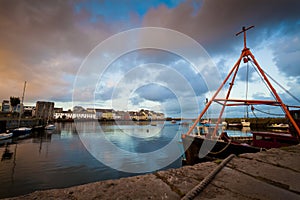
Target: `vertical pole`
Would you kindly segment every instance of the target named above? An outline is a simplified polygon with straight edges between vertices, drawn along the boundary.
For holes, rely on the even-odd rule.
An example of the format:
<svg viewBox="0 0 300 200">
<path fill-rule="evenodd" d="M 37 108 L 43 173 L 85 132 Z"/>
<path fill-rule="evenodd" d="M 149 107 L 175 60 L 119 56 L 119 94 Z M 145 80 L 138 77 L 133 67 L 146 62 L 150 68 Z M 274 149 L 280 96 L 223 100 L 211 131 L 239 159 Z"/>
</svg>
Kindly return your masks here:
<svg viewBox="0 0 300 200">
<path fill-rule="evenodd" d="M 246 46 L 246 28 L 244 27 L 242 27 L 242 29 L 244 33 L 244 49 L 248 48 Z"/>
<path fill-rule="evenodd" d="M 25 91 L 26 86 L 26 82 L 25 80 L 23 91 L 21 102 L 20 106 L 20 110 L 18 122 L 18 129 L 20 126 L 21 116 L 23 112 L 23 106 Z"/>
</svg>

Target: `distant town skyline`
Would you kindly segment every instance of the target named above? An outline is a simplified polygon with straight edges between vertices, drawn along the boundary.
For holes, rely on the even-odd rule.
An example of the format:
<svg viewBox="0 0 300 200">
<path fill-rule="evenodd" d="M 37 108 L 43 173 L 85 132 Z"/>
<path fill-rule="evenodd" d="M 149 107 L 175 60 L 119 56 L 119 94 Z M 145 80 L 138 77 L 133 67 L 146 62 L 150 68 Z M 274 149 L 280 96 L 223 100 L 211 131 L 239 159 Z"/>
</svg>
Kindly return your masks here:
<svg viewBox="0 0 300 200">
<path fill-rule="evenodd" d="M 96 1 L 62 1 L 50 0 L 42 1 L 0 1 L 0 76 L 1 80 L 0 89 L 0 99 L 5 100 L 12 96 L 21 97 L 24 81 L 27 81 L 24 105 L 34 105 L 36 101 L 53 101 L 57 107 L 63 107 L 66 111 L 74 106 L 111 108 L 116 107 L 125 107 L 129 110 L 142 108 L 164 112 L 167 116 L 195 118 L 203 108 L 206 98 L 210 98 L 215 88 L 208 88 L 207 82 L 212 81 L 218 73 L 221 78 L 216 83 L 225 77 L 238 58 L 243 46 L 243 36 L 236 37 L 235 33 L 239 32 L 243 26 L 256 26 L 247 33 L 247 44 L 265 71 L 295 96 L 300 96 L 300 69 L 298 65 L 300 58 L 300 17 L 299 13 L 300 1 L 296 0 L 241 0 L 182 0 L 118 1 L 114 0 Z M 210 74 L 211 80 L 204 80 L 204 74 L 196 72 L 188 61 L 172 52 L 167 52 L 157 49 L 145 49 L 129 52 L 117 58 L 107 66 L 105 73 L 79 74 L 81 67 L 87 57 L 97 46 L 116 34 L 136 28 L 159 27 L 176 31 L 189 37 L 201 45 L 217 68 L 217 72 L 208 66 L 203 73 Z M 249 70 L 249 91 L 248 98 L 264 99 L 269 98 L 269 91 L 265 89 L 254 70 Z M 87 82 L 80 90 L 83 97 L 93 97 L 93 101 L 73 100 L 75 88 L 74 83 L 82 77 L 88 78 L 97 77 L 99 82 L 93 85 Z M 242 64 L 236 85 L 237 89 L 232 92 L 234 98 L 245 97 L 245 79 L 247 64 Z M 117 43 L 116 48 L 124 46 L 133 46 L 143 35 L 136 35 L 130 39 Z M 288 96 L 284 90 L 274 84 L 285 103 L 289 105 L 299 104 Z M 245 112 L 241 110 L 227 111 L 227 116 L 241 116 Z M 181 76 L 193 92 L 188 91 L 179 80 Z M 168 35 L 155 39 L 163 43 L 168 39 Z M 103 52 L 103 58 L 113 56 L 112 52 Z M 124 93 L 125 88 L 133 88 L 131 93 Z M 190 55 L 197 60 L 200 55 Z M 150 75 L 153 82 L 148 82 Z M 271 113 L 279 110 L 270 110 Z M 193 96 L 195 103 L 191 102 Z M 186 48 L 182 43 L 182 49 Z M 168 73 L 173 70 L 174 74 Z M 110 102 L 114 98 L 114 103 Z"/>
</svg>

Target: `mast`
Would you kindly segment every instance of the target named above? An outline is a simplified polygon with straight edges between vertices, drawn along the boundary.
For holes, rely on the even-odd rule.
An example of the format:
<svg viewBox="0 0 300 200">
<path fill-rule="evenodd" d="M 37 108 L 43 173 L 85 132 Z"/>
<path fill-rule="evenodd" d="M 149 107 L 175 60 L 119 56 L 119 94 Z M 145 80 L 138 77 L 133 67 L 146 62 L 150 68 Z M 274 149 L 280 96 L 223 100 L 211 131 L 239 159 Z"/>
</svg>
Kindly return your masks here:
<svg viewBox="0 0 300 200">
<path fill-rule="evenodd" d="M 21 115 L 22 117 L 23 109 L 23 105 L 25 92 L 26 86 L 26 82 L 25 80 L 23 91 L 21 102 L 20 106 L 20 110 L 18 122 L 18 127 L 20 127 Z"/>
<path fill-rule="evenodd" d="M 212 103 L 212 102 L 216 102 L 222 105 L 222 108 L 218 118 L 217 123 L 213 132 L 213 137 L 215 137 L 218 129 L 219 124 L 221 123 L 221 119 L 226 106 L 240 106 L 259 105 L 257 104 L 265 105 L 280 106 L 283 110 L 290 121 L 294 127 L 296 131 L 298 136 L 300 136 L 300 130 L 297 124 L 291 115 L 288 109 L 287 105 L 285 105 L 279 96 L 277 92 L 270 82 L 266 75 L 256 60 L 254 56 L 251 52 L 249 48 L 247 48 L 246 39 L 246 31 L 247 31 L 255 26 L 251 26 L 247 28 L 242 27 L 242 31 L 236 33 L 236 37 L 242 33 L 243 33 L 244 37 L 244 47 L 240 56 L 238 60 L 233 67 L 221 85 L 215 93 L 211 99 L 206 105 L 204 109 L 195 121 L 186 134 L 189 135 Z M 237 72 L 238 72 L 239 66 L 242 59 L 245 63 L 252 60 L 255 66 L 258 70 L 262 77 L 263 77 L 264 81 L 270 89 L 272 93 L 275 98 L 275 101 L 265 100 L 248 100 L 248 97 L 246 97 L 246 100 L 236 99 L 229 99 L 230 95 L 232 87 L 233 87 Z M 217 99 L 216 97 L 221 90 L 232 75 L 233 74 L 225 99 Z"/>
</svg>

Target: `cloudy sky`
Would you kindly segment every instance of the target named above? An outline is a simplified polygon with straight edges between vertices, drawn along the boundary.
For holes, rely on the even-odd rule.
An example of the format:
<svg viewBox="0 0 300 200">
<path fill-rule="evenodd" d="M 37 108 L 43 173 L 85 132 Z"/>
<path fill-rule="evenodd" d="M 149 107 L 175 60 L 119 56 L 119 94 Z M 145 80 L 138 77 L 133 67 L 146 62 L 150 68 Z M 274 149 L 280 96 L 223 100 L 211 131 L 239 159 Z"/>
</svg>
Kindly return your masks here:
<svg viewBox="0 0 300 200">
<path fill-rule="evenodd" d="M 33 0 L 0 0 L 0 100 L 7 99 L 11 96 L 21 96 L 24 82 L 27 81 L 25 105 L 32 105 L 38 100 L 55 101 L 56 107 L 71 108 L 75 105 L 81 105 L 85 107 L 111 108 L 127 110 L 143 108 L 164 112 L 170 116 L 179 116 L 183 112 L 184 117 L 195 117 L 203 107 L 206 98 L 210 98 L 219 83 L 226 75 L 238 58 L 243 47 L 242 36 L 236 38 L 235 33 L 239 32 L 242 26 L 256 26 L 247 32 L 247 44 L 264 70 L 295 96 L 300 98 L 300 1 L 296 0 L 202 0 L 152 0 L 146 1 L 128 0 L 124 1 L 112 0 L 92 1 L 68 0 L 47 0 L 43 1 Z M 248 68 L 249 92 L 247 98 L 265 99 L 269 94 L 262 84 L 254 69 L 244 63 L 241 67 L 232 97 L 244 97 L 246 68 Z M 187 37 L 201 45 L 204 51 L 198 53 L 192 52 L 187 42 L 171 37 L 165 29 L 172 30 Z M 162 27 L 162 37 L 154 37 L 152 33 L 148 34 L 136 32 L 130 35 L 130 30 L 148 27 Z M 166 48 L 141 48 L 141 40 L 151 41 L 155 44 L 163 45 L 167 40 L 173 44 L 172 51 L 166 51 Z M 278 91 L 287 105 L 300 103 L 290 98 L 279 86 Z M 196 61 L 196 66 L 177 52 L 183 52 Z M 117 36 L 125 32 L 125 39 L 117 41 Z M 126 46 L 127 52 L 117 52 Z M 108 43 L 111 38 L 114 43 Z M 105 44 L 110 44 L 105 50 Z"/>
</svg>

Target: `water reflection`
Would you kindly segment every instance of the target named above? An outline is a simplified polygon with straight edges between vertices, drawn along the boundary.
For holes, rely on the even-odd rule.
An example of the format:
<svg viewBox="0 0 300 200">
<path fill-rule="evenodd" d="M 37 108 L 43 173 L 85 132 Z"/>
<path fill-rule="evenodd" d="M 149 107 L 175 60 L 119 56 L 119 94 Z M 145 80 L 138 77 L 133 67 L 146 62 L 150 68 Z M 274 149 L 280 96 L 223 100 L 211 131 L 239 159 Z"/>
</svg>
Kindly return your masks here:
<svg viewBox="0 0 300 200">
<path fill-rule="evenodd" d="M 137 125 L 133 128 L 128 124 L 105 123 L 91 122 L 86 122 L 75 125 L 73 123 L 61 123 L 55 124 L 56 130 L 51 132 L 47 131 L 35 132 L 28 138 L 20 140 L 11 139 L 6 141 L 2 144 L 0 142 L 0 155 L 5 155 L 0 163 L 0 198 L 19 195 L 43 189 L 67 187 L 101 180 L 112 179 L 136 175 L 136 174 L 121 172 L 113 169 L 100 162 L 90 154 L 80 140 L 79 132 L 93 141 L 90 145 L 97 149 L 97 153 L 104 157 L 108 161 L 112 162 L 121 167 L 129 167 L 134 169 L 148 164 L 149 157 L 134 157 L 127 159 L 131 152 L 151 152 L 156 150 L 169 143 L 180 129 L 180 125 L 173 125 L 162 123 L 158 123 L 156 127 L 149 124 Z M 112 143 L 125 151 L 113 158 L 113 153 L 103 147 L 103 139 Z M 167 152 L 161 151 L 158 159 L 151 162 L 153 167 L 162 166 L 165 158 L 169 156 Z M 181 160 L 180 158 L 163 169 L 181 167 Z M 152 137 L 135 137 L 126 132 L 135 129 L 136 136 L 142 136 L 148 133 Z M 105 133 L 104 136 L 96 133 L 100 126 Z M 179 143 L 174 146 L 174 151 L 179 151 Z M 156 131 L 162 127 L 163 132 Z"/>
</svg>

